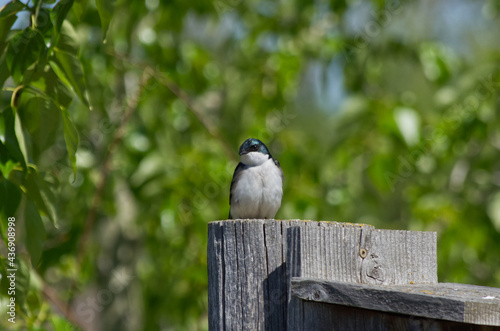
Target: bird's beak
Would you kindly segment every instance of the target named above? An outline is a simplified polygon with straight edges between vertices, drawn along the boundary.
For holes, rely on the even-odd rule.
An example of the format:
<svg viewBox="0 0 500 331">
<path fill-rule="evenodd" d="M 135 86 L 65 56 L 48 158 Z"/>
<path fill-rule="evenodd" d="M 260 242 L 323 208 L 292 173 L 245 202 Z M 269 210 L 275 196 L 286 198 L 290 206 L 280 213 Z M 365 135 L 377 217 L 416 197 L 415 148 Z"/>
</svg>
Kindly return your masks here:
<svg viewBox="0 0 500 331">
<path fill-rule="evenodd" d="M 248 154 L 248 151 L 243 151 L 239 153 L 240 157 L 242 155 Z"/>
</svg>

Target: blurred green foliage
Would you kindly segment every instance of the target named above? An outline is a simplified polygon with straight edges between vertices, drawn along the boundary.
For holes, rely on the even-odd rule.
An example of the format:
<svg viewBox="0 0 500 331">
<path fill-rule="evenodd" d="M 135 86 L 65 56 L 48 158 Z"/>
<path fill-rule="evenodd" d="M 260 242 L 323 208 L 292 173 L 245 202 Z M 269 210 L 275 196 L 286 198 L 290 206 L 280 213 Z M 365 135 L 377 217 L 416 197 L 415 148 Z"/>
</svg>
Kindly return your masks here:
<svg viewBox="0 0 500 331">
<path fill-rule="evenodd" d="M 280 1 L 250 0 L 180 1 L 33 0 L 27 1 L 0 1 L 0 131 L 0 192 L 1 236 L 6 244 L 7 217 L 16 217 L 17 317 L 15 329 L 189 330 L 207 329 L 206 222 L 227 218 L 229 186 L 239 146 L 248 136 L 262 139 L 282 165 L 286 178 L 283 202 L 277 218 L 364 222 L 383 228 L 438 231 L 439 281 L 471 283 L 500 287 L 500 167 L 499 69 L 500 51 L 497 33 L 500 27 L 499 4 L 494 1 L 443 0 L 434 2 L 366 1 Z M 1 245 L 2 308 L 7 301 L 7 245 Z M 2 309 L 0 327 L 13 329 Z"/>
</svg>

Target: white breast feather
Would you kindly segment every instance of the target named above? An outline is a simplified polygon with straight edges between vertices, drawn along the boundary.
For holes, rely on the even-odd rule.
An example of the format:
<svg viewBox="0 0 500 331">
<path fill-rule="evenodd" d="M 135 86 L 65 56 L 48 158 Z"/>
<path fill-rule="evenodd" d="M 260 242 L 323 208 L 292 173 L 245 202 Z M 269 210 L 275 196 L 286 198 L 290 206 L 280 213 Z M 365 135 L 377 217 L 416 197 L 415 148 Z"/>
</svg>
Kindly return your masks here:
<svg viewBox="0 0 500 331">
<path fill-rule="evenodd" d="M 249 219 L 260 218 L 265 218 L 269 219 L 274 218 L 281 204 L 282 194 L 282 179 L 280 170 L 276 166 L 273 159 L 269 159 L 257 166 L 248 167 L 242 171 L 237 184 L 233 192 L 233 200 L 231 203 L 231 216 L 234 218 L 245 218 Z M 245 160 L 242 157 L 242 162 L 251 160 Z M 253 158 L 253 161 L 260 161 Z"/>
</svg>

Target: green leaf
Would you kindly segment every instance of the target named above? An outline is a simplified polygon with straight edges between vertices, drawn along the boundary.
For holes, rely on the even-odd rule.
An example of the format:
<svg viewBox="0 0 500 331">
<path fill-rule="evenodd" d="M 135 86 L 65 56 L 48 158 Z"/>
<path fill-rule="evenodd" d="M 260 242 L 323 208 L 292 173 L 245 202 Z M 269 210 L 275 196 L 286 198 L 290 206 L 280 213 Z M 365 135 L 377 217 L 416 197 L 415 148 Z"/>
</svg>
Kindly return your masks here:
<svg viewBox="0 0 500 331">
<path fill-rule="evenodd" d="M 54 331 L 71 331 L 75 330 L 75 327 L 65 319 L 55 314 L 50 317 L 51 324 Z"/>
<path fill-rule="evenodd" d="M 56 45 L 55 46 L 60 50 L 66 51 L 71 54 L 77 55 L 78 51 L 78 46 L 77 42 L 78 38 L 77 34 L 72 25 L 67 21 L 65 21 L 62 26 L 60 31 L 60 35 Z"/>
<path fill-rule="evenodd" d="M 57 221 L 56 200 L 46 183 L 40 179 L 36 169 L 30 166 L 28 173 L 23 184 L 27 194 L 28 198 L 35 203 L 39 211 L 40 211 L 50 219 L 53 225 L 57 227 Z"/>
<path fill-rule="evenodd" d="M 8 3 L 1 9 L 0 14 L 0 54 L 4 52 L 5 47 L 7 44 L 5 41 L 10 31 L 12 26 L 17 19 L 16 14 L 24 8 L 24 5 L 18 1 L 13 1 Z"/>
<path fill-rule="evenodd" d="M 0 171 L 4 178 L 8 178 L 9 175 L 11 171 L 15 168 L 18 163 L 10 159 L 3 163 L 0 162 Z"/>
<path fill-rule="evenodd" d="M 36 97 L 29 98 L 26 103 L 21 105 L 18 111 L 22 120 L 23 126 L 27 128 L 32 137 L 33 153 L 34 159 L 53 144 L 57 137 L 57 133 L 61 117 L 59 108 L 50 100 L 45 99 L 41 97 L 35 96 Z"/>
<path fill-rule="evenodd" d="M 69 116 L 68 109 L 63 109 L 62 113 L 63 119 L 63 123 L 64 135 L 70 162 L 72 167 L 73 173 L 76 179 L 76 152 L 78 147 L 79 141 L 78 133 L 74 125 Z"/>
<path fill-rule="evenodd" d="M 4 179 L 0 184 L 0 197 L 2 202 L 5 202 L 0 205 L 0 209 L 6 217 L 13 217 L 19 205 L 21 198 L 22 193 L 19 187 L 11 182 L 7 179 Z"/>
<path fill-rule="evenodd" d="M 2 238 L 6 244 L 6 233 L 7 225 L 6 220 L 10 217 L 14 217 L 20 203 L 22 195 L 20 188 L 16 185 L 5 178 L 0 180 L 0 201 L 3 201 L 0 205 L 0 222 Z"/>
<path fill-rule="evenodd" d="M 57 106 L 65 108 L 69 106 L 73 99 L 74 95 L 70 89 L 59 79 L 54 71 L 50 68 L 48 69 L 44 78 L 46 82 L 46 91 L 48 95 L 52 96 Z"/>
<path fill-rule="evenodd" d="M 20 259 L 16 257 L 17 266 L 16 277 L 16 303 L 19 308 L 26 314 L 28 313 L 28 308 L 27 310 L 26 302 L 28 295 L 31 280 L 30 275 L 30 269 L 24 260 Z"/>
<path fill-rule="evenodd" d="M 35 205 L 31 200 L 27 199 L 26 204 L 25 211 L 24 215 L 25 219 L 26 247 L 31 257 L 32 265 L 35 266 L 37 265 L 39 261 L 41 256 L 46 235 L 45 229 L 42 220 L 38 211 Z"/>
<path fill-rule="evenodd" d="M 53 97 L 55 102 L 59 107 L 66 108 L 70 105 L 73 100 L 74 95 L 70 89 L 60 80 L 51 68 L 47 73 L 46 78 L 45 76 L 47 87 L 47 93 Z M 54 74 L 49 77 L 47 76 L 50 74 Z M 53 81 L 49 80 L 53 77 Z"/>
<path fill-rule="evenodd" d="M 16 256 L 15 262 L 17 271 L 15 273 L 16 277 L 15 298 L 16 307 L 21 309 L 26 315 L 28 312 L 26 308 L 26 298 L 28 293 L 30 280 L 30 270 L 23 261 Z M 5 294 L 9 293 L 7 291 L 10 286 L 10 279 L 5 277 L 11 273 L 6 269 L 11 269 L 10 262 L 5 256 L 0 259 L 0 268 L 1 276 L 0 287 L 1 293 Z"/>
<path fill-rule="evenodd" d="M 50 14 L 51 19 L 54 26 L 56 30 L 56 32 L 59 32 L 64 21 L 69 11 L 73 5 L 74 1 L 75 0 L 60 0 L 53 9 Z"/>
<path fill-rule="evenodd" d="M 103 36 L 103 41 L 106 41 L 107 32 L 112 18 L 115 4 L 115 0 L 96 0 L 96 4 L 98 12 L 100 17 Z"/>
<path fill-rule="evenodd" d="M 20 11 L 24 9 L 25 9 L 25 5 L 19 1 L 15 0 L 16 1 L 11 1 L 9 2 L 0 9 L 0 19 L 3 19 L 10 16 L 14 16 Z"/>
<path fill-rule="evenodd" d="M 17 117 L 14 111 L 11 107 L 7 107 L 2 113 L 4 121 L 5 133 L 5 139 L 4 144 L 12 158 L 16 161 L 20 162 L 25 170 L 27 167 L 26 163 L 26 158 L 22 151 L 17 137 L 15 128 L 16 126 L 15 122 Z"/>
<path fill-rule="evenodd" d="M 11 74 L 16 82 L 20 82 L 24 73 L 27 69 L 41 58 L 46 48 L 43 37 L 38 31 L 31 29 L 26 29 L 15 34 L 9 42 L 6 59 Z"/>
<path fill-rule="evenodd" d="M 7 79 L 10 77 L 10 73 L 5 59 L 5 54 L 2 56 L 0 56 L 0 87 L 2 87 Z"/>
<path fill-rule="evenodd" d="M 91 109 L 91 106 L 88 99 L 88 95 L 87 91 L 82 67 L 80 62 L 75 55 L 55 47 L 54 51 L 55 57 L 49 63 L 53 70 L 64 83 L 73 89 L 81 101 Z"/>
<path fill-rule="evenodd" d="M 58 221 L 57 223 L 58 218 L 57 199 L 54 193 L 51 189 L 46 181 L 42 179 L 39 179 L 38 182 L 39 187 L 41 196 L 45 204 L 48 214 L 49 219 L 51 220 L 54 227 L 58 228 Z"/>
<path fill-rule="evenodd" d="M 84 12 L 85 12 L 88 2 L 88 0 L 80 0 L 73 4 L 73 12 L 80 21 L 82 17 Z"/>
<path fill-rule="evenodd" d="M 31 146 L 31 144 L 26 144 L 29 143 L 29 134 L 28 136 L 26 130 L 23 126 L 20 119 L 18 112 L 15 112 L 15 118 L 14 127 L 16 138 L 18 142 L 21 151 L 23 155 L 24 159 L 25 162 L 28 163 L 29 156 L 28 151 L 28 146 Z"/>
<path fill-rule="evenodd" d="M 22 100 L 21 104 L 27 103 L 25 95 L 32 95 L 32 97 L 39 97 L 52 103 L 55 107 L 62 108 L 68 107 L 74 97 L 74 93 L 63 83 L 52 69 L 49 66 L 44 73 L 43 77 L 39 80 L 34 82 L 29 86 L 23 88 Z"/>
<path fill-rule="evenodd" d="M 37 30 L 41 35 L 45 37 L 46 36 L 54 31 L 52 22 L 50 19 L 52 9 L 45 7 L 42 6 L 37 17 L 37 21 L 35 26 Z M 57 37 L 57 33 L 53 33 L 53 37 Z M 45 5 L 46 1 L 42 0 Z"/>
</svg>

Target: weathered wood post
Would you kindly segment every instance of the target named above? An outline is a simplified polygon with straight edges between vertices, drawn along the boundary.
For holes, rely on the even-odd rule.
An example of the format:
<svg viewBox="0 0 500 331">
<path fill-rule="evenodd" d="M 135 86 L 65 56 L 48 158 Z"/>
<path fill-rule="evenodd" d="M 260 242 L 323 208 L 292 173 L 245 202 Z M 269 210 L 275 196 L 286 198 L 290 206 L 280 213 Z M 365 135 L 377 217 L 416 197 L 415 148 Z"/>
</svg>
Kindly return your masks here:
<svg viewBox="0 0 500 331">
<path fill-rule="evenodd" d="M 300 227 L 306 223 L 297 221 L 252 220 L 228 220 L 208 223 L 208 253 L 207 258 L 209 286 L 209 330 L 260 330 L 264 329 L 285 330 L 286 324 L 288 293 L 290 281 L 290 268 L 287 268 L 287 232 L 290 227 Z"/>
<path fill-rule="evenodd" d="M 208 244 L 209 330 L 329 330 L 333 329 L 352 330 L 362 329 L 379 330 L 410 328 L 418 330 L 439 329 L 477 324 L 490 325 L 500 325 L 500 289 L 437 283 L 436 233 L 392 230 L 378 230 L 369 225 L 329 222 L 258 220 L 229 220 L 208 223 Z"/>
</svg>

